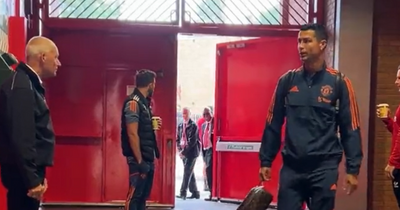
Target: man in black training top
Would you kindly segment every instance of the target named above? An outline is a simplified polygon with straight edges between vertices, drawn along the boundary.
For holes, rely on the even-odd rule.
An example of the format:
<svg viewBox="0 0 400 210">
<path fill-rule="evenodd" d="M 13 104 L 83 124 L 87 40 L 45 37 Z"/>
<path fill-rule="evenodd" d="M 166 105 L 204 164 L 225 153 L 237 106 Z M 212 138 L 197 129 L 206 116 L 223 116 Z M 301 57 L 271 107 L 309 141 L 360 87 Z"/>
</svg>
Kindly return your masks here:
<svg viewBox="0 0 400 210">
<path fill-rule="evenodd" d="M 27 43 L 26 50 L 26 63 L 20 62 L 10 77 L 4 81 L 0 89 L 0 155 L 1 177 L 2 183 L 7 190 L 7 210 L 38 210 L 40 206 L 40 202 L 47 189 L 46 172 L 47 168 L 53 165 L 55 141 L 55 136 L 51 119 L 50 112 L 45 99 L 45 89 L 41 79 L 55 77 L 61 64 L 59 60 L 59 52 L 57 47 L 54 42 L 47 38 L 39 36 L 33 38 Z"/>
<path fill-rule="evenodd" d="M 153 182 L 154 172 L 154 159 L 159 157 L 159 152 L 156 141 L 156 138 L 152 122 L 152 113 L 150 105 L 150 99 L 154 91 L 156 80 L 156 75 L 153 71 L 147 70 L 139 70 L 136 76 L 136 87 L 131 95 L 127 97 L 123 104 L 121 124 L 121 139 L 123 155 L 127 157 L 127 161 L 129 168 L 129 189 L 125 209 L 130 210 L 146 210 L 146 201 L 150 194 Z M 158 127 L 161 126 L 161 121 L 157 119 Z"/>
<path fill-rule="evenodd" d="M 328 37 L 325 29 L 322 25 L 314 24 L 308 24 L 302 26 L 298 36 L 298 49 L 303 65 L 296 70 L 290 71 L 282 76 L 279 80 L 270 106 L 265 129 L 263 134 L 259 157 L 261 163 L 260 176 L 261 180 L 269 180 L 271 176 L 271 165 L 281 147 L 281 130 L 286 116 L 285 142 L 282 152 L 283 164 L 280 174 L 278 200 L 278 210 L 301 210 L 303 202 L 309 202 L 309 210 L 333 210 L 334 207 L 338 176 L 338 167 L 342 157 L 343 149 L 346 157 L 346 173 L 347 193 L 351 194 L 356 188 L 358 183 L 357 178 L 363 156 L 361 142 L 359 112 L 353 88 L 349 79 L 338 71 L 326 67 L 324 59 L 324 51 L 326 47 Z M 340 139 L 337 135 L 340 130 Z"/>
</svg>

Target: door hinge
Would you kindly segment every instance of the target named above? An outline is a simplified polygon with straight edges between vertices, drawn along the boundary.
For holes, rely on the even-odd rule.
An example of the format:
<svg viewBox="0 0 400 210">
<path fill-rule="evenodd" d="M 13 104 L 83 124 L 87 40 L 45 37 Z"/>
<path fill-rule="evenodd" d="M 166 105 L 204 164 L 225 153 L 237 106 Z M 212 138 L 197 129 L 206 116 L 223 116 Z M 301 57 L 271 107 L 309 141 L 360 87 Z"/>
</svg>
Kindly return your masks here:
<svg viewBox="0 0 400 210">
<path fill-rule="evenodd" d="M 220 56 L 221 55 L 221 51 L 219 50 L 217 50 L 217 56 Z"/>
<path fill-rule="evenodd" d="M 220 128 L 220 119 L 218 119 L 217 122 L 217 130 L 219 134 Z"/>
<path fill-rule="evenodd" d="M 168 138 L 167 141 L 167 148 L 170 149 L 172 148 L 172 141 L 174 141 L 170 138 Z"/>
</svg>

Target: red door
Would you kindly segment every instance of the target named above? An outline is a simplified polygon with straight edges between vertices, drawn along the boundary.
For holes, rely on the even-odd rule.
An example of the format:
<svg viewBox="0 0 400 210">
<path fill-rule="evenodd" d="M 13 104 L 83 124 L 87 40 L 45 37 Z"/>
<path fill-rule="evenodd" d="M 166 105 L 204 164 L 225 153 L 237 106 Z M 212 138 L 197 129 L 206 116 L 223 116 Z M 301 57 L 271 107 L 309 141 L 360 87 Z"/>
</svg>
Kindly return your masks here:
<svg viewBox="0 0 400 210">
<path fill-rule="evenodd" d="M 61 203 L 95 204 L 104 203 L 124 203 L 128 189 L 128 167 L 121 151 L 120 136 L 121 113 L 122 103 L 127 95 L 127 89 L 131 89 L 134 84 L 136 70 L 144 68 L 163 73 L 157 79 L 153 107 L 154 115 L 159 116 L 163 119 L 163 127 L 157 134 L 157 139 L 161 154 L 161 158 L 155 162 L 156 168 L 153 188 L 149 201 L 158 205 L 174 206 L 174 176 L 175 171 L 170 169 L 175 167 L 175 153 L 172 140 L 175 135 L 176 86 L 170 84 L 176 84 L 176 34 L 164 35 L 139 35 L 112 33 L 85 32 L 70 30 L 68 31 L 53 31 L 49 36 L 58 45 L 62 65 L 56 77 L 46 81 L 47 93 L 47 98 L 51 112 L 56 135 L 55 164 L 48 172 L 47 178 L 50 186 L 44 201 L 45 205 Z M 86 46 L 77 51 L 74 46 Z"/>
<path fill-rule="evenodd" d="M 258 172 L 259 168 L 258 154 L 260 146 L 260 142 L 270 101 L 278 79 L 282 74 L 291 69 L 298 67 L 300 63 L 296 47 L 296 36 L 280 38 L 263 38 L 219 44 L 217 46 L 217 66 L 216 85 L 215 126 L 214 177 L 214 196 L 222 200 L 239 201 L 243 199 L 251 188 L 259 184 Z M 282 164 L 281 156 L 279 154 L 272 167 L 272 181 L 263 184 L 274 196 L 275 203 L 279 177 L 279 171 Z"/>
</svg>

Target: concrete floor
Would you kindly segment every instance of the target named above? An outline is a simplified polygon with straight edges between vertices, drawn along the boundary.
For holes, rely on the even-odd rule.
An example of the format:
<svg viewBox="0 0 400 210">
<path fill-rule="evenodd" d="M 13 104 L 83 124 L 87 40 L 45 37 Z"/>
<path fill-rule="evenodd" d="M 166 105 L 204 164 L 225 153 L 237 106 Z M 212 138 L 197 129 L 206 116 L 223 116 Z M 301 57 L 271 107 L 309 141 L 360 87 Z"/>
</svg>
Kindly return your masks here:
<svg viewBox="0 0 400 210">
<path fill-rule="evenodd" d="M 197 200 L 186 200 L 184 201 L 180 199 L 176 199 L 176 206 L 175 210 L 237 210 L 238 205 L 226 203 L 214 202 L 210 202 L 204 201 L 204 197 L 205 198 L 209 196 L 209 192 L 205 192 L 203 189 L 204 182 L 203 171 L 203 161 L 201 156 L 197 159 L 194 171 L 198 188 L 200 191 L 201 199 Z M 177 196 L 179 193 L 183 175 L 183 164 L 181 159 L 177 155 L 176 164 L 176 183 L 175 190 Z M 190 195 L 190 193 L 187 194 Z"/>
<path fill-rule="evenodd" d="M 194 172 L 196 179 L 197 185 L 201 195 L 201 199 L 195 200 L 186 200 L 176 199 L 176 205 L 175 210 L 236 210 L 238 205 L 233 204 L 212 202 L 204 201 L 204 197 L 205 198 L 209 196 L 209 192 L 204 191 L 203 163 L 201 155 L 197 160 L 194 168 Z M 181 184 L 183 176 L 183 164 L 181 159 L 177 155 L 176 164 L 176 175 L 175 192 L 177 196 L 179 193 Z M 190 195 L 189 191 L 187 195 Z"/>
<path fill-rule="evenodd" d="M 210 201 L 206 201 L 203 199 L 209 196 L 209 192 L 205 192 L 203 189 L 204 181 L 202 170 L 203 172 L 203 161 L 200 156 L 197 161 L 194 169 L 197 181 L 198 187 L 201 195 L 201 199 L 187 200 L 176 199 L 175 207 L 174 210 L 236 210 L 238 205 L 226 203 L 214 202 Z M 176 184 L 175 191 L 177 196 L 180 190 L 180 186 L 182 181 L 183 175 L 183 167 L 182 160 L 177 155 L 176 164 Z M 115 207 L 113 208 L 107 208 L 103 207 L 93 208 L 71 207 L 49 207 L 45 208 L 42 208 L 42 210 L 109 210 L 124 209 L 122 208 Z M 187 194 L 190 195 L 190 193 Z"/>
<path fill-rule="evenodd" d="M 175 207 L 174 210 L 236 210 L 238 206 L 237 204 L 223 203 L 210 201 L 206 201 L 203 199 L 209 196 L 209 192 L 204 191 L 203 165 L 203 161 L 201 157 L 199 157 L 196 163 L 194 170 L 196 177 L 198 188 L 200 191 L 201 199 L 187 200 L 176 199 Z M 120 207 L 112 207 L 114 208 L 106 207 L 99 207 L 95 208 L 91 207 L 69 207 L 50 207 L 40 209 L 42 210 L 109 210 L 124 209 Z M 181 159 L 177 155 L 176 164 L 176 183 L 175 192 L 177 196 L 179 193 L 183 175 L 183 165 Z M 156 209 L 161 209 L 159 208 L 153 208 Z M 190 193 L 187 194 L 190 195 Z"/>
</svg>

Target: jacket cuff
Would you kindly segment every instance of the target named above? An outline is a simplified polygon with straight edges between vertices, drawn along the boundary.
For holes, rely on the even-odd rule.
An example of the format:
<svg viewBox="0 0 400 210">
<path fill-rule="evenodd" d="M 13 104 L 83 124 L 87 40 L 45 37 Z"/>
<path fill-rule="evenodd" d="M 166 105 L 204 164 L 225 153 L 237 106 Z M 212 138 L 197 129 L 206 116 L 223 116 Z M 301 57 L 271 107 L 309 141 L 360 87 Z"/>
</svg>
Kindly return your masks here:
<svg viewBox="0 0 400 210">
<path fill-rule="evenodd" d="M 273 164 L 269 161 L 262 161 L 261 163 L 261 167 L 269 167 L 269 169 L 272 165 Z"/>
<path fill-rule="evenodd" d="M 381 119 L 382 122 L 386 125 L 391 124 L 389 123 L 393 120 L 389 117 L 385 119 Z"/>
<path fill-rule="evenodd" d="M 43 180 L 40 178 L 35 174 L 31 176 L 27 176 L 26 179 L 26 185 L 28 189 L 29 190 L 34 188 L 40 185 L 41 183 L 42 185 Z"/>
<path fill-rule="evenodd" d="M 347 175 L 348 174 L 355 175 L 359 175 L 359 169 L 349 168 L 347 169 L 346 170 Z"/>
</svg>

